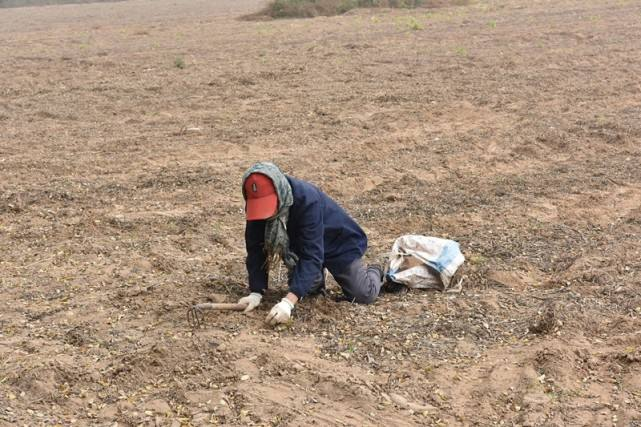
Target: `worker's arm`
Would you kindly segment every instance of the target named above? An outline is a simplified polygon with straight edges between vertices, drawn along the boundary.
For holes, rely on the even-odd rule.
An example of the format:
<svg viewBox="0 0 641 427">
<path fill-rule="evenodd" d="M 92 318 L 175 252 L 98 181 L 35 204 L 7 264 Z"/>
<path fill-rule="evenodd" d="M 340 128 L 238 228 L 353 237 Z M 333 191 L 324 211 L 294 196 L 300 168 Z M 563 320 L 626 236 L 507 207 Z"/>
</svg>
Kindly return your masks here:
<svg viewBox="0 0 641 427">
<path fill-rule="evenodd" d="M 321 272 L 324 254 L 324 229 L 321 201 L 317 200 L 306 205 L 302 212 L 297 212 L 297 229 L 291 230 L 296 239 L 297 254 L 299 258 L 291 274 L 289 285 L 289 294 L 273 307 L 266 319 L 266 323 L 273 325 L 290 321 L 292 311 L 297 301 L 307 294 Z"/>
<path fill-rule="evenodd" d="M 253 293 L 265 294 L 264 293 L 268 285 L 268 272 L 266 268 L 266 256 L 264 250 L 265 221 L 246 221 L 245 238 L 247 252 L 246 263 L 250 291 Z"/>
<path fill-rule="evenodd" d="M 305 297 L 321 273 L 324 255 L 324 236 L 323 213 L 320 199 L 307 205 L 303 211 L 298 213 L 299 217 L 297 222 L 299 226 L 294 231 L 297 241 L 297 254 L 299 259 L 292 272 L 289 289 L 290 293 L 287 297 L 293 304 L 299 299 Z"/>
</svg>

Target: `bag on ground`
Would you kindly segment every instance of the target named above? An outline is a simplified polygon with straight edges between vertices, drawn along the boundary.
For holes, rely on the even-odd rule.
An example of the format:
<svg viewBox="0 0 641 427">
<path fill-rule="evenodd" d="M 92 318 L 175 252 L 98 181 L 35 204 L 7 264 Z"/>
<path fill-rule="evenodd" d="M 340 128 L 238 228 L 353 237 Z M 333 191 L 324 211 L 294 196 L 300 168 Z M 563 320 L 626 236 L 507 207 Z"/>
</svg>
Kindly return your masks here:
<svg viewBox="0 0 641 427">
<path fill-rule="evenodd" d="M 402 284 L 410 288 L 433 289 L 448 292 L 460 292 L 462 283 L 452 283 L 452 278 L 460 266 L 464 263 L 465 259 L 457 242 L 450 240 L 427 236 L 417 235 L 405 235 L 398 238 L 393 245 L 390 260 L 390 266 L 387 275 L 388 279 L 394 282 Z"/>
</svg>

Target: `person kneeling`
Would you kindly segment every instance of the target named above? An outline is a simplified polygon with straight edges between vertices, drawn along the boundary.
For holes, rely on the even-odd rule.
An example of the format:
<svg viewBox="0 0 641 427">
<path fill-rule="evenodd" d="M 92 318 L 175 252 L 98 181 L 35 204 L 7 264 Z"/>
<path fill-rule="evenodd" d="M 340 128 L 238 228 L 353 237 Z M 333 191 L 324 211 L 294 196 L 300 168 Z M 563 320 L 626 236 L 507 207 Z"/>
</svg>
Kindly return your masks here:
<svg viewBox="0 0 641 427">
<path fill-rule="evenodd" d="M 340 286 L 347 299 L 356 303 L 369 304 L 374 302 L 380 292 L 383 276 L 382 267 L 375 265 L 366 266 L 362 259 L 367 247 L 367 237 L 359 225 L 333 200 L 312 184 L 284 174 L 275 164 L 262 162 L 254 165 L 246 171 L 243 177 L 242 191 L 245 202 L 246 223 L 245 236 L 247 255 L 246 262 L 250 294 L 240 299 L 238 303 L 247 305 L 245 312 L 251 311 L 259 305 L 268 286 L 268 274 L 270 267 L 280 259 L 288 269 L 288 295 L 272 308 L 265 321 L 271 325 L 288 322 L 296 303 L 307 295 L 324 292 L 324 267 L 329 271 Z"/>
</svg>

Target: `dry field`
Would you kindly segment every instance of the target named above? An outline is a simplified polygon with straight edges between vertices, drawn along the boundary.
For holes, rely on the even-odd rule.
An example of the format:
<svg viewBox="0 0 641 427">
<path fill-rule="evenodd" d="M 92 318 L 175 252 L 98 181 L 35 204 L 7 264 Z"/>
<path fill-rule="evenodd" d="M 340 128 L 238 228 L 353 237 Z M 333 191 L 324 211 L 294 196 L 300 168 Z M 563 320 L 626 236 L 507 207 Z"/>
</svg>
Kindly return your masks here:
<svg viewBox="0 0 641 427">
<path fill-rule="evenodd" d="M 623 0 L 482 0 L 466 6 L 424 10 L 361 10 L 333 18 L 248 22 L 236 18 L 261 8 L 259 0 L 135 0 L 120 2 L 0 10 L 0 425 L 280 425 L 393 426 L 416 425 L 641 426 L 641 3 Z M 373 306 L 352 305 L 321 297 L 301 302 L 291 326 L 276 330 L 263 326 L 262 319 L 286 289 L 278 276 L 265 303 L 253 315 L 211 313 L 199 330 L 188 327 L 185 306 L 197 301 L 234 301 L 245 292 L 241 174 L 257 160 L 275 160 L 286 172 L 315 182 L 350 211 L 369 233 L 371 258 L 386 252 L 399 234 L 418 233 L 457 239 L 467 258 L 463 293 L 384 294 Z"/>
</svg>

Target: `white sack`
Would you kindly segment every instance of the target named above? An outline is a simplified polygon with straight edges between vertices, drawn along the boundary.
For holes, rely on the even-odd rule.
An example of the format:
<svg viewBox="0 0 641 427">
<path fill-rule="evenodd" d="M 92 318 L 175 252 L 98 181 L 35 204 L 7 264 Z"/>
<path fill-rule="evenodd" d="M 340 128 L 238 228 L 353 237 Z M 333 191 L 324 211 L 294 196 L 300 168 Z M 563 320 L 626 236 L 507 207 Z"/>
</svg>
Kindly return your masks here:
<svg viewBox="0 0 641 427">
<path fill-rule="evenodd" d="M 413 288 L 436 289 L 442 291 L 456 292 L 461 290 L 459 284 L 452 284 L 451 279 L 465 260 L 457 242 L 440 238 L 418 235 L 406 235 L 398 238 L 393 245 L 390 261 L 390 267 L 387 275 L 390 280 Z"/>
</svg>

